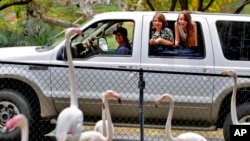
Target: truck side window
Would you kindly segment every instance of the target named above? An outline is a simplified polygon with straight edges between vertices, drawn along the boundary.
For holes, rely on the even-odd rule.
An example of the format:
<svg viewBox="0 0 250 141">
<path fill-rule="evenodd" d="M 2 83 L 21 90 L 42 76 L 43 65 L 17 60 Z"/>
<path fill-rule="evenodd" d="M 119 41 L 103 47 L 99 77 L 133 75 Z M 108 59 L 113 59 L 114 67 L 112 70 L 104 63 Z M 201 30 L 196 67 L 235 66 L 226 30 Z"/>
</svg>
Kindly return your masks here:
<svg viewBox="0 0 250 141">
<path fill-rule="evenodd" d="M 108 20 L 106 21 L 100 21 L 91 25 L 85 29 L 84 30 L 84 36 L 79 36 L 72 40 L 72 48 L 76 48 L 77 52 L 77 54 L 75 58 L 87 58 L 97 56 L 103 56 L 101 57 L 109 56 L 120 57 L 118 56 L 128 57 L 132 56 L 132 52 L 133 46 L 132 46 L 134 27 L 134 22 L 132 21 L 125 21 L 121 20 L 117 21 Z M 126 45 L 122 43 L 118 43 L 122 41 L 126 42 Z"/>
<path fill-rule="evenodd" d="M 228 59 L 231 60 L 236 60 L 249 61 L 250 59 L 250 22 L 227 21 L 217 21 L 216 24 L 217 30 L 219 34 L 219 37 L 220 41 L 224 56 Z"/>
<path fill-rule="evenodd" d="M 178 48 L 170 46 L 169 47 L 167 46 L 164 47 L 163 50 L 156 55 L 151 54 L 150 49 L 149 52 L 149 56 L 167 57 L 184 58 L 188 57 L 189 58 L 199 59 L 204 58 L 205 52 L 203 51 L 205 51 L 204 47 L 205 49 L 204 41 L 203 37 L 201 24 L 198 22 L 196 22 L 197 26 L 197 32 L 198 48 L 194 49 L 192 49 L 185 47 L 178 47 Z M 173 32 L 175 38 L 174 25 L 175 21 L 168 21 L 168 26 Z M 151 29 L 150 32 L 151 34 Z M 152 27 L 151 25 L 150 27 Z"/>
</svg>

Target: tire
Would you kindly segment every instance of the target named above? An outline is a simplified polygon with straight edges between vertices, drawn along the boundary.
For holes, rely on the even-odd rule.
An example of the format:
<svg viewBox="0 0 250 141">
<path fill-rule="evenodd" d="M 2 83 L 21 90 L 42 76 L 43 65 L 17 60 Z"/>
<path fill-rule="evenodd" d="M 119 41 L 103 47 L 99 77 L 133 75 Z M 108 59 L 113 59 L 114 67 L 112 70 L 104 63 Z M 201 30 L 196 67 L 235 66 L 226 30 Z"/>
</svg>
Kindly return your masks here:
<svg viewBox="0 0 250 141">
<path fill-rule="evenodd" d="M 236 107 L 237 115 L 239 122 L 250 122 L 250 102 L 245 103 L 241 104 Z M 230 141 L 230 125 L 232 125 L 231 114 L 231 112 L 229 113 L 228 114 L 223 125 L 223 132 L 225 141 Z"/>
<path fill-rule="evenodd" d="M 31 109 L 28 103 L 26 98 L 22 96 L 19 92 L 11 90 L 0 90 L 0 130 L 4 127 L 6 121 L 11 118 L 15 115 L 22 113 L 23 114 L 27 117 L 29 123 L 30 123 L 31 113 Z M 14 129 L 8 133 L 2 133 L 4 132 L 0 131 L 0 139 L 2 141 L 15 141 L 20 140 L 20 133 L 19 129 L 16 128 Z"/>
<path fill-rule="evenodd" d="M 44 138 L 44 134 L 45 135 L 49 133 L 55 129 L 56 124 L 51 124 L 50 121 L 40 120 L 41 121 L 36 121 L 36 122 L 33 126 L 32 128 L 33 132 L 32 131 L 33 135 L 37 138 L 38 137 Z"/>
</svg>

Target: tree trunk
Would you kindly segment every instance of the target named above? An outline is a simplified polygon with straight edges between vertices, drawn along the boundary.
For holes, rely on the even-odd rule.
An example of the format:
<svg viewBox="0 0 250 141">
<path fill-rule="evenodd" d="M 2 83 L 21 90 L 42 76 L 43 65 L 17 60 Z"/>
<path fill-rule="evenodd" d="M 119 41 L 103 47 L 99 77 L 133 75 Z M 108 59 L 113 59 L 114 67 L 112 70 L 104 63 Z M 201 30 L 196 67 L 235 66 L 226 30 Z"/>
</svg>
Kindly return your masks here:
<svg viewBox="0 0 250 141">
<path fill-rule="evenodd" d="M 179 0 L 179 3 L 181 7 L 181 10 L 188 10 L 188 0 Z"/>
<path fill-rule="evenodd" d="M 116 0 L 116 4 L 119 10 L 121 10 L 122 4 L 121 0 Z"/>
<path fill-rule="evenodd" d="M 203 0 L 199 0 L 197 11 L 202 11 L 203 5 Z"/>
<path fill-rule="evenodd" d="M 174 11 L 177 3 L 177 0 L 172 0 L 171 2 L 170 11 Z"/>
</svg>

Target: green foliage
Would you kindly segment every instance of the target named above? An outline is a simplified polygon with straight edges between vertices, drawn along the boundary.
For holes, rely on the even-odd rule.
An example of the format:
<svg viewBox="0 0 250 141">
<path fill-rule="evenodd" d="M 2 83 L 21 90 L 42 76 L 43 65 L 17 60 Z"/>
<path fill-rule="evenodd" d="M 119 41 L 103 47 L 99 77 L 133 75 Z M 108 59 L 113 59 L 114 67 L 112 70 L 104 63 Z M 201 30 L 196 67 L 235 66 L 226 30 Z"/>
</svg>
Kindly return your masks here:
<svg viewBox="0 0 250 141">
<path fill-rule="evenodd" d="M 53 27 L 43 23 L 43 22 L 36 20 L 31 17 L 27 18 L 27 7 L 38 8 L 40 12 L 49 17 L 62 20 L 63 21 L 74 22 L 82 16 L 79 11 L 76 5 L 65 6 L 65 1 L 57 0 L 58 1 L 46 0 L 34 0 L 28 5 L 12 6 L 1 11 L 0 14 L 0 37 L 1 41 L 0 43 L 0 47 L 9 46 L 39 45 L 43 45 L 49 42 L 55 38 L 52 37 L 64 29 L 61 27 Z M 237 3 L 237 0 L 214 0 L 213 4 L 209 8 L 206 12 L 225 12 L 232 13 L 232 10 L 238 7 L 239 3 Z M 111 0 L 110 5 L 103 5 L 99 4 L 94 6 L 94 13 L 99 13 L 113 11 L 119 11 L 119 10 L 115 3 L 115 0 Z M 172 0 L 151 0 L 152 5 L 159 11 L 168 11 L 170 8 Z M 4 15 L 9 12 L 15 12 L 17 16 L 17 19 L 13 21 L 4 21 Z M 189 3 L 189 10 L 197 11 L 198 6 L 198 2 L 201 0 L 190 0 Z M 127 2 L 133 6 L 136 6 L 138 0 L 122 0 L 123 3 Z M 142 0 L 142 4 L 139 6 L 143 6 L 145 10 L 150 10 L 146 2 L 146 0 Z M 250 6 L 246 6 L 242 12 L 243 13 L 250 13 Z M 181 11 L 180 7 L 179 0 L 177 0 L 177 4 L 174 11 Z M 206 6 L 210 0 L 203 0 L 203 6 Z M 84 23 L 86 19 L 82 18 L 78 23 L 79 24 Z M 13 0 L 0 1 L 3 2 L 8 2 Z M 109 39 L 113 39 L 112 35 Z M 116 46 L 115 41 L 114 42 L 114 46 Z"/>
<path fill-rule="evenodd" d="M 78 10 L 77 6 L 76 5 L 73 5 L 65 7 L 60 6 L 56 6 L 52 8 L 51 8 L 47 11 L 47 15 L 51 17 L 65 21 L 73 22 L 79 18 L 80 16 L 80 14 L 77 14 Z"/>
<path fill-rule="evenodd" d="M 13 29 L 11 30 L 5 28 L 4 30 L 0 30 L 0 39 L 1 37 L 0 47 L 20 46 L 44 45 L 50 42 L 53 42 L 54 38 L 53 38 L 56 32 L 50 26 L 40 22 L 40 21 L 32 19 L 29 20 L 25 22 L 27 23 L 19 23 L 16 29 L 14 31 Z"/>
<path fill-rule="evenodd" d="M 10 31 L 8 30 L 0 30 L 0 37 L 1 41 L 0 43 L 0 47 L 7 47 L 14 46 L 18 46 L 17 42 L 19 42 L 19 43 L 24 40 L 21 39 L 23 39 L 21 35 L 19 33 Z"/>
<path fill-rule="evenodd" d="M 250 14 L 250 5 L 246 5 L 243 10 L 243 13 L 247 13 Z"/>
<path fill-rule="evenodd" d="M 237 0 L 214 0 L 214 1 L 207 11 L 205 12 L 222 12 L 220 11 L 228 12 L 232 13 L 232 4 L 235 4 Z M 171 6 L 172 0 L 156 0 L 152 1 L 152 0 L 150 1 L 154 7 L 157 11 L 169 11 Z M 190 0 L 192 1 L 188 1 L 188 10 L 195 11 L 197 11 L 200 0 Z M 142 6 L 145 7 L 145 10 L 150 10 L 146 2 L 146 0 L 142 0 Z M 180 11 L 181 10 L 179 2 L 179 0 L 177 0 L 177 2 L 176 6 L 174 10 L 176 11 Z M 204 8 L 210 1 L 211 0 L 204 0 L 202 5 L 203 5 Z M 134 0 L 129 0 L 132 2 L 134 2 Z"/>
<path fill-rule="evenodd" d="M 115 5 L 105 5 L 97 4 L 99 5 L 95 5 L 93 9 L 94 12 L 97 13 L 107 12 L 114 11 L 119 11 L 118 7 Z"/>
<path fill-rule="evenodd" d="M 54 38 L 52 37 L 56 34 L 55 30 L 52 29 L 52 27 L 46 24 L 44 24 L 37 20 L 31 19 L 30 20 L 29 19 L 25 25 L 24 24 L 23 31 L 24 36 L 25 34 L 25 39 L 27 39 L 28 40 L 30 44 L 35 45 L 43 45 L 49 42 Z"/>
</svg>

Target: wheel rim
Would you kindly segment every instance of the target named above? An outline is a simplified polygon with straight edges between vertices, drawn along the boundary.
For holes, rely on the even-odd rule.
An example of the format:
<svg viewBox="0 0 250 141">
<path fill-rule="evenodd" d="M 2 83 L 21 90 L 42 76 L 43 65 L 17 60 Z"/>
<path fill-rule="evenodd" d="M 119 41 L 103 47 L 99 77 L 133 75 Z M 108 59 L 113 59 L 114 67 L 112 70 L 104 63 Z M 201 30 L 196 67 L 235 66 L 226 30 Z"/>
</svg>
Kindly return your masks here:
<svg viewBox="0 0 250 141">
<path fill-rule="evenodd" d="M 16 105 L 11 102 L 7 101 L 1 101 L 0 104 L 0 130 L 1 128 L 2 130 L 5 125 L 6 121 L 7 121 L 15 115 L 19 114 L 20 112 Z"/>
<path fill-rule="evenodd" d="M 246 123 L 250 123 L 250 115 L 247 115 L 245 116 L 241 118 L 240 118 L 239 122 L 241 123 L 245 122 L 244 123 L 248 122 Z"/>
</svg>

